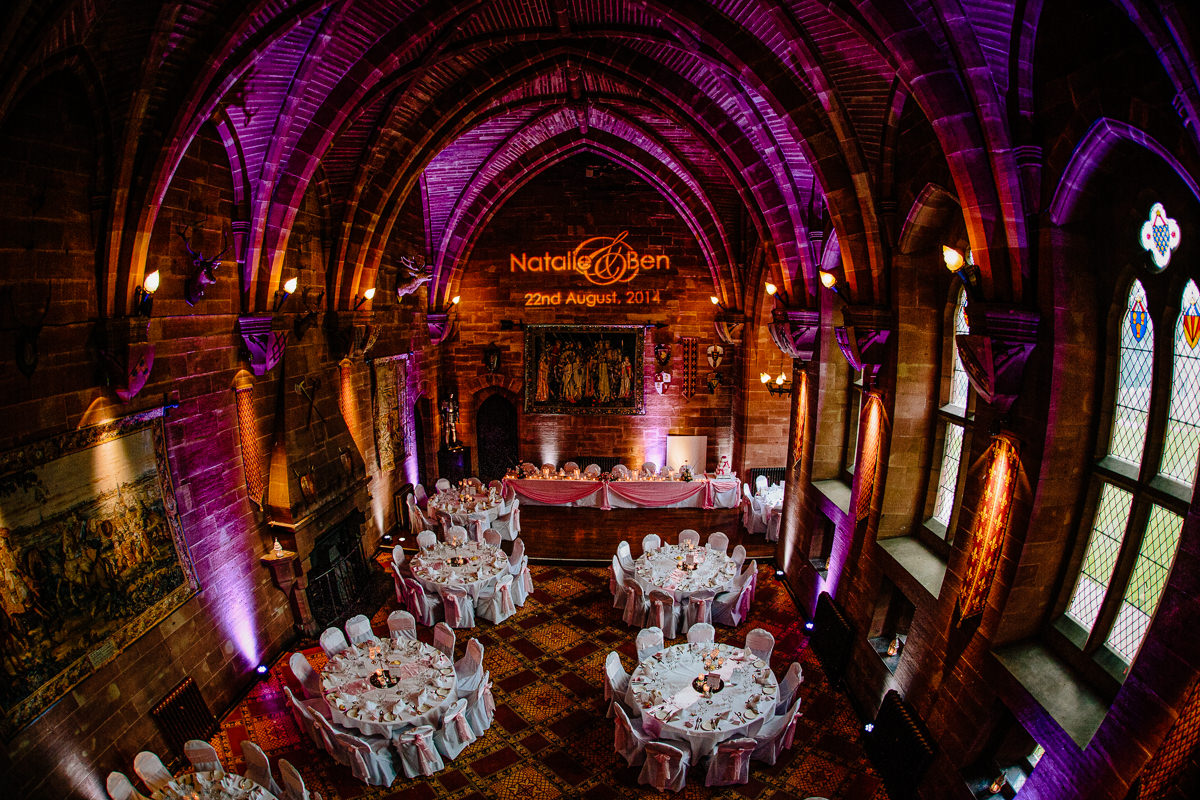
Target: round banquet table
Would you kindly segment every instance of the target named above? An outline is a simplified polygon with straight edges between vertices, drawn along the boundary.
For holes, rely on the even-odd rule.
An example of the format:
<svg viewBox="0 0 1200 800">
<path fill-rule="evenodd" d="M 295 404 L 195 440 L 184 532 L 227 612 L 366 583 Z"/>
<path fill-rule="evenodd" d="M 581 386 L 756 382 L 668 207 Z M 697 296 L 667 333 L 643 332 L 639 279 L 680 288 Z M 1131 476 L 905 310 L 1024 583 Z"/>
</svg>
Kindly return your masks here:
<svg viewBox="0 0 1200 800">
<path fill-rule="evenodd" d="M 472 520 L 480 520 L 484 529 L 489 528 L 498 517 L 507 510 L 501 497 L 488 494 L 474 495 L 472 500 L 461 501 L 457 493 L 447 492 L 429 498 L 428 506 L 436 516 L 448 516 L 453 524 L 467 528 L 470 534 Z"/>
<path fill-rule="evenodd" d="M 249 778 L 232 773 L 220 771 L 197 771 L 176 776 L 163 788 L 152 793 L 151 800 L 277 800 L 275 795 Z"/>
<path fill-rule="evenodd" d="M 635 577 L 647 591 L 651 589 L 660 589 L 669 593 L 679 603 L 685 603 L 692 592 L 703 590 L 712 590 L 719 593 L 728 590 L 737 574 L 737 566 L 728 556 L 701 545 L 691 549 L 677 544 L 663 546 L 642 555 L 635 562 Z M 694 570 L 682 570 L 679 565 L 687 552 L 700 552 L 705 554 L 705 560 Z"/>
<path fill-rule="evenodd" d="M 411 568 L 414 576 L 423 587 L 432 593 L 436 593 L 439 585 L 466 589 L 474 601 L 492 591 L 496 582 L 509 568 L 509 560 L 500 547 L 468 540 L 456 546 L 441 542 L 426 550 L 419 551 L 411 560 Z M 466 558 L 466 564 L 462 566 L 451 566 L 449 559 L 453 557 Z"/>
<path fill-rule="evenodd" d="M 331 710 L 333 722 L 344 727 L 357 729 L 367 734 L 391 737 L 407 726 L 440 725 L 445 710 L 455 699 L 456 677 L 451 659 L 431 646 L 415 640 L 402 638 L 397 640 L 383 639 L 351 646 L 329 659 L 321 672 L 322 692 Z M 392 685 L 380 685 L 383 680 Z"/>
<path fill-rule="evenodd" d="M 652 737 L 670 739 L 688 743 L 694 760 L 710 755 L 720 741 L 740 736 L 753 737 L 774 712 L 778 690 L 778 683 L 768 664 L 742 648 L 712 642 L 700 644 L 683 643 L 671 646 L 640 663 L 631 676 L 626 698 L 629 705 L 640 712 L 646 732 Z M 722 676 L 723 688 L 706 698 L 692 686 L 698 675 L 716 672 Z M 715 650 L 724 663 L 706 668 L 704 661 Z"/>
</svg>

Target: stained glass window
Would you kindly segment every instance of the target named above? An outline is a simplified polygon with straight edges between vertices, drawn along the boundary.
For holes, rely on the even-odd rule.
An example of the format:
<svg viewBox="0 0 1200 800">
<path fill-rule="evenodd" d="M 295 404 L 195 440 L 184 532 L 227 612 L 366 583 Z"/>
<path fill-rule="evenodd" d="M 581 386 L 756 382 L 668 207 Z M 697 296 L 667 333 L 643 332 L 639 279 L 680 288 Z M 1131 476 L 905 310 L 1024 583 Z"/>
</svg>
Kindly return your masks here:
<svg viewBox="0 0 1200 800">
<path fill-rule="evenodd" d="M 1149 518 L 1130 581 L 1127 585 L 1118 615 L 1106 642 L 1127 661 L 1132 662 L 1140 647 L 1151 619 L 1160 601 L 1179 542 L 1183 520 L 1180 516 L 1156 504 L 1151 506 Z"/>
<path fill-rule="evenodd" d="M 1170 403 L 1160 473 L 1191 486 L 1194 482 L 1200 439 L 1200 293 L 1194 281 L 1189 281 L 1183 293 L 1181 311 L 1175 328 L 1173 372 Z"/>
<path fill-rule="evenodd" d="M 959 425 L 947 422 L 945 427 L 944 448 L 935 501 L 933 517 L 943 525 L 949 527 L 954 502 L 963 442 L 963 428 Z"/>
<path fill-rule="evenodd" d="M 1116 400 L 1109 449 L 1110 455 L 1136 466 L 1140 465 L 1146 437 L 1146 429 L 1150 401 L 1153 358 L 1153 326 L 1148 312 L 1145 292 L 1140 282 L 1135 281 L 1130 289 L 1125 314 L 1121 320 L 1119 366 Z"/>
<path fill-rule="evenodd" d="M 965 409 L 967 404 L 969 389 L 969 382 L 958 353 L 956 341 L 953 345 L 954 356 L 949 405 Z M 954 316 L 954 334 L 956 339 L 958 335 L 964 335 L 969 332 L 966 314 L 967 298 L 964 289 L 959 289 Z"/>
<path fill-rule="evenodd" d="M 1108 589 L 1128 524 L 1133 497 L 1131 493 L 1108 483 L 1103 483 L 1091 533 L 1077 583 L 1066 614 L 1090 632 L 1094 625 Z"/>
<path fill-rule="evenodd" d="M 862 371 L 851 371 L 849 414 L 847 421 L 848 428 L 847 445 L 845 459 L 847 472 L 854 474 L 856 464 L 860 419 L 862 407 Z"/>
</svg>

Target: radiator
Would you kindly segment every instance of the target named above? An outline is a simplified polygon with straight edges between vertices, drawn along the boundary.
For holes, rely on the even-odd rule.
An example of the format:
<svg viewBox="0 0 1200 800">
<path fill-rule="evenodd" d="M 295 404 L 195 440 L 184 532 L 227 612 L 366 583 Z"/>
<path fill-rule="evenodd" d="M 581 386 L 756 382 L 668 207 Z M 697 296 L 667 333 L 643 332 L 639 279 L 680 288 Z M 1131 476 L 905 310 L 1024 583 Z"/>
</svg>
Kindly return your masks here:
<svg viewBox="0 0 1200 800">
<path fill-rule="evenodd" d="M 151 714 L 159 728 L 171 751 L 178 757 L 183 757 L 183 746 L 186 741 L 193 739 L 207 740 L 216 732 L 217 726 L 216 720 L 209 710 L 194 680 L 188 676 L 151 710 Z"/>
<path fill-rule="evenodd" d="M 755 484 L 757 477 L 761 475 L 766 476 L 770 484 L 777 484 L 786 480 L 786 467 L 754 467 L 747 470 L 744 480 L 751 488 L 752 493 L 755 489 Z"/>
<path fill-rule="evenodd" d="M 813 629 L 809 638 L 814 652 L 817 656 L 831 684 L 836 685 L 842 681 L 851 652 L 854 635 L 853 629 L 827 592 L 823 592 L 819 595 L 813 622 Z"/>
<path fill-rule="evenodd" d="M 895 690 L 889 690 L 884 697 L 872 731 L 864 736 L 864 747 L 884 782 L 889 796 L 895 800 L 903 800 L 916 797 L 922 779 L 934 760 L 935 753 L 931 738 L 915 711 Z"/>
</svg>

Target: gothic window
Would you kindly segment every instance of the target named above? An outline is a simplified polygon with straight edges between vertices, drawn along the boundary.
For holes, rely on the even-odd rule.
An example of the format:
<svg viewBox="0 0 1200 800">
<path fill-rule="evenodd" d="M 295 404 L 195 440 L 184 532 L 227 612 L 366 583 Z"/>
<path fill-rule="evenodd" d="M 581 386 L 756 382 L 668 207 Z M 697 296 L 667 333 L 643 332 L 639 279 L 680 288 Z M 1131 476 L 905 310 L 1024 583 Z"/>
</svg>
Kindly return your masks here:
<svg viewBox="0 0 1200 800">
<path fill-rule="evenodd" d="M 971 420 L 969 415 L 970 385 L 958 353 L 957 336 L 968 334 L 967 311 L 967 296 L 964 288 L 960 287 L 954 301 L 952 328 L 945 341 L 951 368 L 948 396 L 938 415 L 941 446 L 941 453 L 934 492 L 932 515 L 926 525 L 948 541 L 951 537 L 951 523 L 959 488 L 964 444 L 970 429 Z"/>
</svg>

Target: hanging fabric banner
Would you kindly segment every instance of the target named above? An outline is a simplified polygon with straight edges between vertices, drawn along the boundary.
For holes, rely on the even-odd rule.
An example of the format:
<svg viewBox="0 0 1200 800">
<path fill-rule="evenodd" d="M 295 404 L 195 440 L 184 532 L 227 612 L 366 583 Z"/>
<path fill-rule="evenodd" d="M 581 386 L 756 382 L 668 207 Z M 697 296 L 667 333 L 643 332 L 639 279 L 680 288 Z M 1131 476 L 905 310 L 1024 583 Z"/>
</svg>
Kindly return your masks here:
<svg viewBox="0 0 1200 800">
<path fill-rule="evenodd" d="M 395 468 L 395 450 L 398 446 L 403 453 L 403 436 L 400 420 L 400 409 L 397 384 L 396 356 L 372 360 L 373 384 L 374 428 L 377 461 L 381 471 L 389 471 Z"/>
<path fill-rule="evenodd" d="M 999 435 L 993 438 L 985 487 L 972 525 L 968 565 L 958 599 L 959 625 L 983 613 L 1008 527 L 1019 466 L 1019 452 L 1015 441 L 1006 435 Z"/>
<path fill-rule="evenodd" d="M 680 339 L 683 350 L 684 378 L 682 392 L 685 398 L 690 399 L 694 396 L 697 386 L 698 340 L 694 337 L 684 337 Z"/>
</svg>

